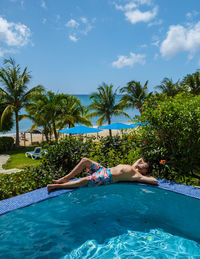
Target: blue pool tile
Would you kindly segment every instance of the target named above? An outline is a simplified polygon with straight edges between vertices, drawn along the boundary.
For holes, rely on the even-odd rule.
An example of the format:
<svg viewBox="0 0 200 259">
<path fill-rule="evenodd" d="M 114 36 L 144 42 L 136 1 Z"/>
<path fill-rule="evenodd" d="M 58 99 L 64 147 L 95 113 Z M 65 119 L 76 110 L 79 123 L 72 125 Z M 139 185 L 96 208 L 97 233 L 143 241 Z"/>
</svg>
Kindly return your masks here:
<svg viewBox="0 0 200 259">
<path fill-rule="evenodd" d="M 0 201 L 0 215 L 4 214 L 11 211 L 24 207 L 28 206 L 35 203 L 51 198 L 58 196 L 65 193 L 73 191 L 75 189 L 71 189 L 59 190 L 49 193 L 48 194 L 47 189 L 45 186 L 44 188 L 38 189 L 24 194 Z M 171 191 L 185 195 L 195 198 L 200 199 L 200 188 L 195 187 L 182 184 L 178 184 L 164 179 L 158 179 L 158 186 L 153 186 L 153 187 Z M 131 184 L 133 183 L 128 183 Z"/>
</svg>

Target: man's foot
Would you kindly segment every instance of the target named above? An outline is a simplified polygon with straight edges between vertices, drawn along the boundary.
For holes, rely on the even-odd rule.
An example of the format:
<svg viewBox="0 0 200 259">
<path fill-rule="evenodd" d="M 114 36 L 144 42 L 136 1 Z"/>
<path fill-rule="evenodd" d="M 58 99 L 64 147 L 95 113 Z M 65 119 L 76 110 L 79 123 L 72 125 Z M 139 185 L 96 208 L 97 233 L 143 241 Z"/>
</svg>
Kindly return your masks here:
<svg viewBox="0 0 200 259">
<path fill-rule="evenodd" d="M 53 184 L 48 184 L 47 187 L 47 191 L 50 192 L 55 189 L 55 185 Z"/>
</svg>

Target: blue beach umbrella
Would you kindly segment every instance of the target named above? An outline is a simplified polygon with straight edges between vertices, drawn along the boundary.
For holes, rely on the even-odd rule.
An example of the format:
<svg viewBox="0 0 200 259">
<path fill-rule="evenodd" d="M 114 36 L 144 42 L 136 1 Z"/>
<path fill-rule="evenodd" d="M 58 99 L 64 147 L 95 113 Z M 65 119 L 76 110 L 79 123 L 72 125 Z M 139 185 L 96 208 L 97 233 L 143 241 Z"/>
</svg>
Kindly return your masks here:
<svg viewBox="0 0 200 259">
<path fill-rule="evenodd" d="M 60 130 L 59 132 L 63 133 L 74 134 L 82 134 L 93 133 L 97 133 L 101 131 L 102 131 L 102 130 L 95 128 L 88 127 L 84 126 L 76 126 L 71 128 Z"/>
<path fill-rule="evenodd" d="M 148 125 L 150 123 L 147 121 L 143 123 L 140 122 L 131 124 L 133 127 L 144 126 Z"/>
<path fill-rule="evenodd" d="M 141 122 L 137 122 L 130 125 L 133 125 L 131 126 L 135 128 L 136 127 L 142 126 L 142 123 Z"/>
<path fill-rule="evenodd" d="M 108 129 L 113 130 L 128 129 L 133 128 L 133 126 L 131 125 L 129 125 L 121 123 L 115 123 L 111 124 L 99 127 L 101 129 Z"/>
</svg>

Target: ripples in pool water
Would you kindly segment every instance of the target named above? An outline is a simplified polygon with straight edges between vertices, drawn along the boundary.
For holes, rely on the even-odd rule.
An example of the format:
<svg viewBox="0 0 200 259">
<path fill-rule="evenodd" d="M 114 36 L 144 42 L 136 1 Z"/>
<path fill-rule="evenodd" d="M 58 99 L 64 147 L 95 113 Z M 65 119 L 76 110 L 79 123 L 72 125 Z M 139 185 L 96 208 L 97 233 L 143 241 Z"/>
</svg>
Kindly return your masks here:
<svg viewBox="0 0 200 259">
<path fill-rule="evenodd" d="M 128 231 L 127 233 L 112 238 L 100 245 L 96 240 L 88 240 L 78 248 L 73 250 L 71 253 L 63 257 L 62 259 L 77 259 L 112 258 L 119 258 L 123 259 L 128 258 L 147 258 L 151 259 L 164 258 L 200 258 L 199 254 L 200 250 L 200 246 L 195 242 L 187 239 L 172 235 L 168 233 L 164 232 L 160 229 L 152 229 L 147 233 L 136 231 Z"/>
</svg>

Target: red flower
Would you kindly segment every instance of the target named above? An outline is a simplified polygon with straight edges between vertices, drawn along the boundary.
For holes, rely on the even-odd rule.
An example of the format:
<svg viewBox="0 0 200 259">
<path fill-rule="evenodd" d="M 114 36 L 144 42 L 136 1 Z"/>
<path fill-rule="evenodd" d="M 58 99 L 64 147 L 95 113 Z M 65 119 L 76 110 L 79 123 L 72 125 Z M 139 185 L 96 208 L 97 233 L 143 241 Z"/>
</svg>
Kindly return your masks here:
<svg viewBox="0 0 200 259">
<path fill-rule="evenodd" d="M 166 160 L 160 160 L 160 164 L 165 164 L 166 162 Z"/>
</svg>

